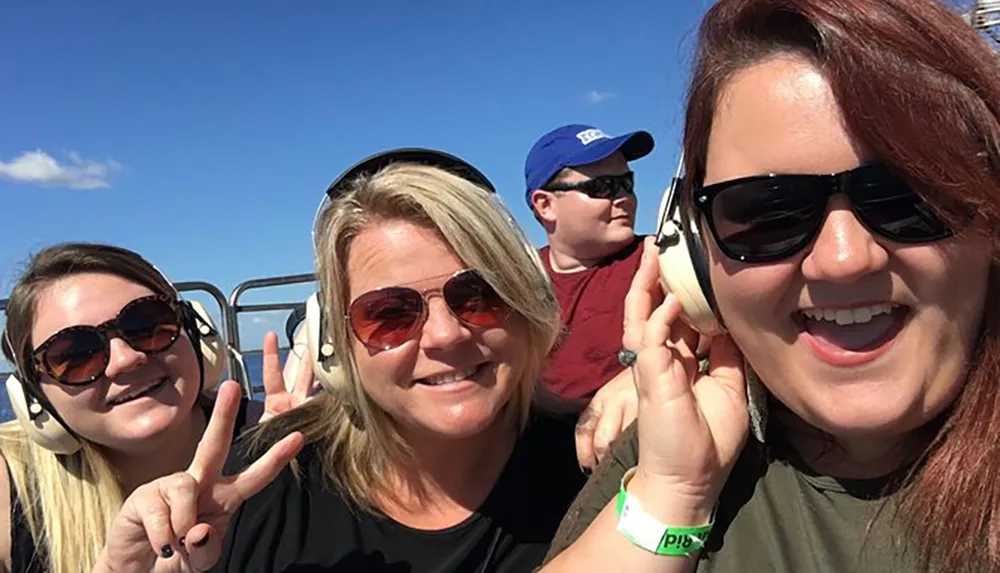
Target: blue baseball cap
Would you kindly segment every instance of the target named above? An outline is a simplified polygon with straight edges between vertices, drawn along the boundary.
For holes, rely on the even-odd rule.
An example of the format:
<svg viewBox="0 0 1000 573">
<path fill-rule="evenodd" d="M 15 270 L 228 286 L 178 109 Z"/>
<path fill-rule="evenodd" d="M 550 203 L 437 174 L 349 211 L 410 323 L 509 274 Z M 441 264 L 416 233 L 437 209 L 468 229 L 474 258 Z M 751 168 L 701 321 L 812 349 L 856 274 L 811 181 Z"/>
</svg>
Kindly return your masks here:
<svg viewBox="0 0 1000 573">
<path fill-rule="evenodd" d="M 620 150 L 628 162 L 646 156 L 653 150 L 654 141 L 650 133 L 643 131 L 636 131 L 616 137 L 611 137 L 601 130 L 593 126 L 578 124 L 573 124 L 560 127 L 545 134 L 532 146 L 525 161 L 526 198 L 530 204 L 531 193 L 535 190 L 541 188 L 563 168 L 584 165 L 599 161 Z"/>
</svg>

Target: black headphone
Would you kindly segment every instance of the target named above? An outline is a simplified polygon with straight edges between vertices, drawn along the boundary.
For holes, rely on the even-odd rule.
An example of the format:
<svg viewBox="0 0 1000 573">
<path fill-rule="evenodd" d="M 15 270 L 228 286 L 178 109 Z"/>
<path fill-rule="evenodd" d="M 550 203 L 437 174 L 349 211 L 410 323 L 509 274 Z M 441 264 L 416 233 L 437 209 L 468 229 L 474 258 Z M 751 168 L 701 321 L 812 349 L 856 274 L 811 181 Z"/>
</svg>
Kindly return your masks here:
<svg viewBox="0 0 1000 573">
<path fill-rule="evenodd" d="M 535 263 L 539 280 L 551 281 L 535 247 L 531 244 L 509 210 L 498 195 L 492 182 L 479 170 L 469 163 L 455 156 L 442 151 L 423 148 L 400 148 L 377 153 L 362 160 L 340 174 L 328 187 L 315 215 L 313 224 L 314 252 L 319 256 L 315 243 L 316 226 L 326 203 L 337 199 L 358 176 L 374 174 L 392 163 L 406 162 L 439 168 L 454 174 L 474 184 L 488 192 L 493 203 L 504 215 L 510 227 Z M 326 331 L 321 293 L 319 288 L 306 301 L 306 337 L 314 374 L 327 391 L 342 391 L 346 382 L 340 362 L 336 356 L 332 339 Z"/>
<path fill-rule="evenodd" d="M 80 438 L 62 419 L 36 383 L 22 382 L 18 377 L 18 372 L 31 379 L 29 365 L 22 366 L 5 327 L 3 339 L 5 350 L 13 359 L 16 372 L 8 377 L 5 385 L 12 409 L 19 424 L 29 438 L 40 446 L 57 454 L 69 455 L 78 451 L 81 446 Z M 198 301 L 184 301 L 175 289 L 174 294 L 179 303 L 184 328 L 195 349 L 198 358 L 201 378 L 201 391 L 213 391 L 220 383 L 226 355 L 225 344 L 206 309 Z M 166 284 L 173 284 L 160 273 Z"/>
</svg>

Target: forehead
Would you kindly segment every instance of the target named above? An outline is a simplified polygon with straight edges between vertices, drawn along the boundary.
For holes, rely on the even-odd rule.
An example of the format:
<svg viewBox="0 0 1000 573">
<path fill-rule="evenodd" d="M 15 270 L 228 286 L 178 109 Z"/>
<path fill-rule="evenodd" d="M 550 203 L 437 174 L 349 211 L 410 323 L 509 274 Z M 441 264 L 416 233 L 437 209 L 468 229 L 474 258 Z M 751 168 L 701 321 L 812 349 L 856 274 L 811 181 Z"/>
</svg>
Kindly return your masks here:
<svg viewBox="0 0 1000 573">
<path fill-rule="evenodd" d="M 416 286 L 433 278 L 443 283 L 447 277 L 467 267 L 450 248 L 437 231 L 403 221 L 389 221 L 377 223 L 363 230 L 354 240 L 348 254 L 347 268 L 350 285 L 350 299 L 376 288 L 398 285 L 409 285 Z"/>
<path fill-rule="evenodd" d="M 723 89 L 714 115 L 707 156 L 705 184 L 765 173 L 834 173 L 855 167 L 869 158 L 870 154 L 863 144 L 850 134 L 828 81 L 816 67 L 804 59 L 784 54 L 756 64 L 735 73 Z"/>
<path fill-rule="evenodd" d="M 155 293 L 148 288 L 115 275 L 91 273 L 84 273 L 70 276 L 56 281 L 45 287 L 40 293 L 36 302 L 35 319 L 32 328 L 32 343 L 36 346 L 53 334 L 67 327 L 81 325 L 97 325 L 115 317 L 127 303 L 137 298 Z"/>
</svg>

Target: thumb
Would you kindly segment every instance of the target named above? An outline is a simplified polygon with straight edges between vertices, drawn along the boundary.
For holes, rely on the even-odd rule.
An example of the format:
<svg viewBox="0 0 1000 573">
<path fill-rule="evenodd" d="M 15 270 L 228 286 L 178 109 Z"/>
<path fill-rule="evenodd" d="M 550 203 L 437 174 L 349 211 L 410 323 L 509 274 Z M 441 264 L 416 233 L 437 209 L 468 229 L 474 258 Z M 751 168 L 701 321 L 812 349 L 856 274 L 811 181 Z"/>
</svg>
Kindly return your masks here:
<svg viewBox="0 0 1000 573">
<path fill-rule="evenodd" d="M 185 538 L 185 548 L 188 554 L 188 562 L 191 569 L 199 572 L 208 571 L 220 560 L 222 549 L 222 535 L 218 529 L 206 523 L 199 523 L 189 530 Z"/>
</svg>

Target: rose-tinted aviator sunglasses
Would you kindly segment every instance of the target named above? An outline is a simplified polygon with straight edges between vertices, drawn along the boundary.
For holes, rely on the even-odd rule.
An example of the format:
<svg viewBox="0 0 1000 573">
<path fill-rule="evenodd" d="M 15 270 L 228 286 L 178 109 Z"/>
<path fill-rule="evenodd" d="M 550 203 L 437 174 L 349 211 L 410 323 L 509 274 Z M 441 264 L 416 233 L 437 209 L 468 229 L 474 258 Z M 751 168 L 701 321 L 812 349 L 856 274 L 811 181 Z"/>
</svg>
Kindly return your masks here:
<svg viewBox="0 0 1000 573">
<path fill-rule="evenodd" d="M 124 306 L 116 317 L 96 326 L 84 325 L 72 326 L 59 331 L 47 339 L 32 352 L 36 366 L 58 382 L 67 385 L 83 385 L 91 383 L 103 376 L 110 361 L 110 339 L 119 337 L 135 350 L 148 354 L 165 351 L 179 338 L 182 328 L 182 320 L 180 307 L 177 301 L 161 295 L 153 295 L 135 299 Z"/>
<path fill-rule="evenodd" d="M 893 174 L 885 164 L 877 163 L 830 175 L 777 174 L 748 177 L 695 188 L 693 195 L 695 207 L 702 213 L 720 249 L 727 257 L 747 263 L 762 263 L 779 260 L 795 255 L 814 240 L 825 219 L 829 197 L 837 193 L 845 193 L 857 218 L 873 233 L 899 243 L 926 243 L 950 237 L 953 232 L 932 211 L 927 203 L 904 181 Z"/>
<path fill-rule="evenodd" d="M 459 321 L 468 326 L 486 328 L 499 326 L 507 315 L 508 307 L 486 280 L 474 269 L 465 269 L 451 276 L 441 287 L 421 292 L 413 288 L 398 286 L 379 288 L 360 295 L 350 304 L 347 318 L 356 337 L 365 346 L 374 350 L 389 350 L 417 337 L 428 317 L 427 302 L 431 295 L 440 294 L 449 310 Z"/>
</svg>

